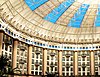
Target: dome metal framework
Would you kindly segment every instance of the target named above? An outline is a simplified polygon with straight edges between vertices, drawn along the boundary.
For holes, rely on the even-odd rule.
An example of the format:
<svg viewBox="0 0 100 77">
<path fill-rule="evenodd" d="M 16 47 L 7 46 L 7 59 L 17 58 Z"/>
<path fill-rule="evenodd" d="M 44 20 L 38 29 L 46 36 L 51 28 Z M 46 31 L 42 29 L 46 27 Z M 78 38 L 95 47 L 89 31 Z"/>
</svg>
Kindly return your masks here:
<svg viewBox="0 0 100 77">
<path fill-rule="evenodd" d="M 62 43 L 83 43 L 88 43 L 99 42 L 100 32 L 100 20 L 99 22 L 100 16 L 100 8 L 99 6 L 100 0 L 62 0 L 25 0 L 1 0 L 0 3 L 0 19 L 7 23 L 13 28 L 17 31 L 21 32 L 23 34 L 36 38 L 48 41 L 50 41 Z M 7 25 L 6 27 L 8 27 Z"/>
</svg>

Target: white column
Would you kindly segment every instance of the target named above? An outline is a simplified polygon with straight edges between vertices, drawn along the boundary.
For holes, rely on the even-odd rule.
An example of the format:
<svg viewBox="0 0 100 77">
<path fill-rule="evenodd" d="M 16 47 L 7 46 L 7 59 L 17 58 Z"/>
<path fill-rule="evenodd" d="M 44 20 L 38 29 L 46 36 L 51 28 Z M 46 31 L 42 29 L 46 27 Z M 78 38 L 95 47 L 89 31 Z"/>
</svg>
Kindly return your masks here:
<svg viewBox="0 0 100 77">
<path fill-rule="evenodd" d="M 17 66 L 16 67 L 17 59 L 17 53 L 18 41 L 16 38 L 13 42 L 13 46 L 12 59 L 12 68 L 16 68 Z"/>
<path fill-rule="evenodd" d="M 58 70 L 59 76 L 62 76 L 62 51 L 58 51 Z"/>
<path fill-rule="evenodd" d="M 31 74 L 31 70 L 32 58 L 32 46 L 31 44 L 28 48 L 28 52 L 27 61 L 27 74 Z"/>
<path fill-rule="evenodd" d="M 94 69 L 95 65 L 94 67 L 94 51 L 91 51 L 90 53 L 91 57 L 90 55 L 91 58 L 91 62 L 90 60 L 91 63 L 90 65 L 91 67 L 91 75 L 94 75 L 95 74 Z"/>
<path fill-rule="evenodd" d="M 75 51 L 74 56 L 74 73 L 76 77 L 78 74 L 78 53 L 79 52 Z"/>
<path fill-rule="evenodd" d="M 42 67 L 43 65 L 43 71 L 42 69 L 43 75 L 46 75 L 47 67 L 47 49 L 44 49 L 43 52 L 43 63 Z"/>
<path fill-rule="evenodd" d="M 0 31 L 0 56 L 2 54 L 2 50 L 3 38 L 3 31 Z"/>
</svg>

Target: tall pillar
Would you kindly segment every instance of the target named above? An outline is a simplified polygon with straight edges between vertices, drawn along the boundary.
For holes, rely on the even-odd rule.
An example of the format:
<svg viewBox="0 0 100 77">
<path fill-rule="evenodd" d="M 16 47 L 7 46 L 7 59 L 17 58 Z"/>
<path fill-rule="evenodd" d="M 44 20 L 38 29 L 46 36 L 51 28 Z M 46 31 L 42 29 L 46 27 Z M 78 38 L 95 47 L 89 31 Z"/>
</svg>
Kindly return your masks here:
<svg viewBox="0 0 100 77">
<path fill-rule="evenodd" d="M 28 52 L 27 61 L 27 74 L 31 74 L 31 70 L 32 58 L 32 46 L 31 44 L 28 48 Z"/>
<path fill-rule="evenodd" d="M 12 68 L 16 68 L 17 66 L 16 67 L 17 59 L 17 53 L 18 41 L 17 39 L 14 39 L 13 43 L 13 47 L 12 58 Z"/>
<path fill-rule="evenodd" d="M 74 73 L 76 77 L 78 74 L 78 52 L 76 50 L 74 53 Z"/>
<path fill-rule="evenodd" d="M 62 51 L 58 51 L 58 70 L 59 76 L 62 76 Z"/>
<path fill-rule="evenodd" d="M 91 64 L 90 62 L 91 71 L 91 75 L 94 75 L 95 74 L 94 69 L 95 71 L 94 66 L 95 68 L 94 63 L 94 51 L 92 51 L 90 52 L 91 62 L 90 60 Z"/>
<path fill-rule="evenodd" d="M 43 63 L 42 67 L 43 65 L 43 71 L 42 69 L 43 75 L 46 75 L 47 67 L 47 49 L 44 49 L 43 52 Z"/>
<path fill-rule="evenodd" d="M 0 56 L 2 53 L 2 49 L 3 37 L 3 31 L 0 31 Z"/>
</svg>

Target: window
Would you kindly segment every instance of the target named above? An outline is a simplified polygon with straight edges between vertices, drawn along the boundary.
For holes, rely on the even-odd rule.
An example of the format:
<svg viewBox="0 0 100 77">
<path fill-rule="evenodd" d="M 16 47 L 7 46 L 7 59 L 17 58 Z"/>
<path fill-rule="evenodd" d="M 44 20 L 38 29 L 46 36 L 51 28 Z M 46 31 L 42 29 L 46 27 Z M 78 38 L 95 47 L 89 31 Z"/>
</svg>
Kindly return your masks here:
<svg viewBox="0 0 100 77">
<path fill-rule="evenodd" d="M 38 70 L 38 68 L 37 66 L 35 70 Z"/>
<path fill-rule="evenodd" d="M 5 56 L 7 57 L 7 52 L 5 52 Z"/>
<path fill-rule="evenodd" d="M 34 53 L 32 53 L 32 58 L 34 58 Z"/>
<path fill-rule="evenodd" d="M 96 72 L 96 75 L 98 75 L 98 72 Z"/>
<path fill-rule="evenodd" d="M 34 71 L 31 71 L 32 74 L 34 74 Z"/>
<path fill-rule="evenodd" d="M 65 64 L 66 63 L 62 62 L 62 66 L 65 66 Z"/>
<path fill-rule="evenodd" d="M 85 75 L 85 73 L 82 74 Z"/>
<path fill-rule="evenodd" d="M 85 68 L 83 68 L 83 71 L 85 71 Z"/>
<path fill-rule="evenodd" d="M 9 54 L 9 58 L 11 59 L 11 54 Z"/>
<path fill-rule="evenodd" d="M 47 67 L 47 71 L 49 71 L 49 67 Z"/>
<path fill-rule="evenodd" d="M 47 56 L 47 60 L 49 60 L 49 56 Z"/>
<path fill-rule="evenodd" d="M 47 65 L 49 65 L 49 62 L 47 60 Z"/>
<path fill-rule="evenodd" d="M 69 70 L 69 68 L 65 68 L 67 69 L 68 72 Z"/>
<path fill-rule="evenodd" d="M 81 71 L 81 68 L 78 68 L 78 71 Z"/>
<path fill-rule="evenodd" d="M 63 56 L 62 61 L 65 61 L 65 58 Z"/>
<path fill-rule="evenodd" d="M 89 71 L 87 74 L 88 75 L 90 75 Z M 97 74 L 96 73 L 96 75 L 97 75 Z"/>
<path fill-rule="evenodd" d="M 83 61 L 85 61 L 85 58 L 82 58 Z"/>
<path fill-rule="evenodd" d="M 55 71 L 57 71 L 57 67 L 55 67 Z"/>
<path fill-rule="evenodd" d="M 39 72 L 39 75 L 43 74 L 41 73 L 43 72 Z"/>
<path fill-rule="evenodd" d="M 32 70 L 34 70 L 34 66 L 32 64 Z"/>
<path fill-rule="evenodd" d="M 8 46 L 6 44 L 5 46 L 5 50 L 7 51 L 8 50 Z"/>
<path fill-rule="evenodd" d="M 38 72 L 35 72 L 35 75 L 38 75 Z"/>
<path fill-rule="evenodd" d="M 34 59 L 32 59 L 32 64 L 34 64 Z"/>
<path fill-rule="evenodd" d="M 65 71 L 65 68 L 62 68 L 62 71 Z"/>
<path fill-rule="evenodd" d="M 71 61 L 73 61 L 73 58 L 71 56 Z"/>
<path fill-rule="evenodd" d="M 42 66 L 40 66 L 40 70 L 42 70 Z"/>
<path fill-rule="evenodd" d="M 71 71 L 73 71 L 73 68 L 71 68 Z"/>
<path fill-rule="evenodd" d="M 42 59 L 42 55 L 40 55 L 40 59 Z"/>
</svg>

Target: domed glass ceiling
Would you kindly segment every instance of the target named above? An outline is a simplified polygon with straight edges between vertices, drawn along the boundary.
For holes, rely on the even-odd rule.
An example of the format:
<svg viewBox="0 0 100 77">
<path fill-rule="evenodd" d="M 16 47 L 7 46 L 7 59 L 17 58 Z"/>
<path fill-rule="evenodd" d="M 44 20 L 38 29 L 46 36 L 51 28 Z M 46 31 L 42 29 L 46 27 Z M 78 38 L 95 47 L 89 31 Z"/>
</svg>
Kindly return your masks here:
<svg viewBox="0 0 100 77">
<path fill-rule="evenodd" d="M 32 11 L 34 11 L 38 9 L 40 9 L 37 11 L 41 13 L 40 15 L 44 13 L 42 12 L 46 12 L 44 11 L 49 10 L 49 12 L 43 15 L 42 18 L 47 21 L 51 22 L 55 24 L 58 24 L 63 25 L 69 27 L 73 27 L 77 28 L 84 27 L 96 27 L 100 26 L 100 3 L 99 5 L 100 1 L 100 0 L 25 0 L 25 2 L 29 7 Z M 54 5 L 56 4 L 55 3 L 57 4 L 58 1 L 58 5 Z M 42 10 L 41 8 L 42 6 Z M 47 9 L 45 10 L 43 9 Z"/>
</svg>

